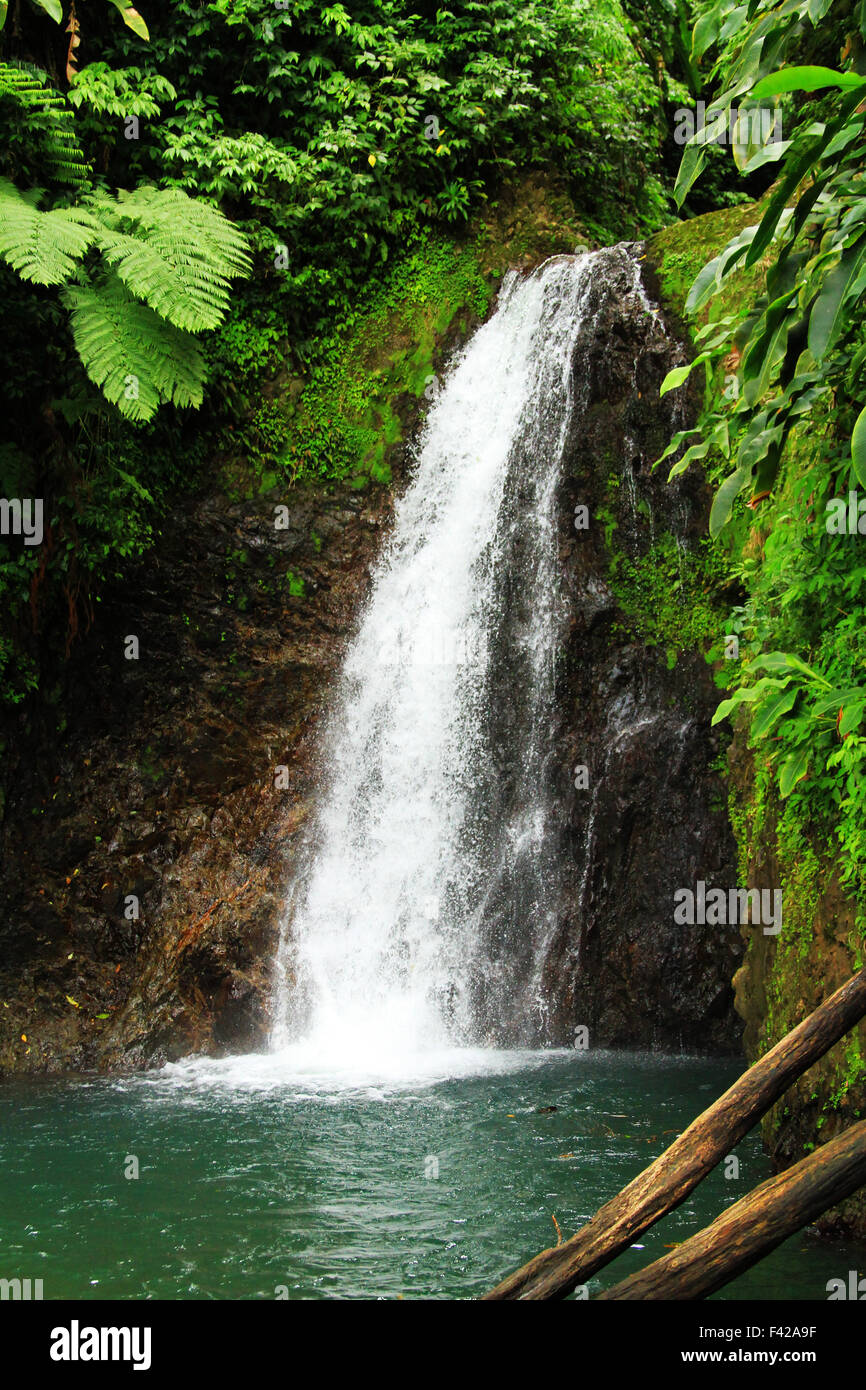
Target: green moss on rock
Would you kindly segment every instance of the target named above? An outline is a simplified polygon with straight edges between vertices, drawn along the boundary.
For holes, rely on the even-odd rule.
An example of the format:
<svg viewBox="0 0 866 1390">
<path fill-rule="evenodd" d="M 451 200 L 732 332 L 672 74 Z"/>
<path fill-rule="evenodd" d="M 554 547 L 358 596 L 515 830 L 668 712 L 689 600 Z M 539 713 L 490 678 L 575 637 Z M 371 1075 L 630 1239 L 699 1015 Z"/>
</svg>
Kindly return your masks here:
<svg viewBox="0 0 866 1390">
<path fill-rule="evenodd" d="M 556 252 L 570 252 L 587 238 L 570 197 L 538 173 L 508 189 L 462 237 L 432 234 L 388 268 L 358 303 L 350 322 L 318 345 L 315 363 L 305 378 L 278 371 L 252 417 L 243 459 L 234 452 L 224 465 L 225 477 L 240 495 L 253 495 L 285 481 L 390 485 L 395 449 L 405 441 L 451 349 L 486 317 L 501 278 L 510 265 L 529 266 Z"/>
</svg>

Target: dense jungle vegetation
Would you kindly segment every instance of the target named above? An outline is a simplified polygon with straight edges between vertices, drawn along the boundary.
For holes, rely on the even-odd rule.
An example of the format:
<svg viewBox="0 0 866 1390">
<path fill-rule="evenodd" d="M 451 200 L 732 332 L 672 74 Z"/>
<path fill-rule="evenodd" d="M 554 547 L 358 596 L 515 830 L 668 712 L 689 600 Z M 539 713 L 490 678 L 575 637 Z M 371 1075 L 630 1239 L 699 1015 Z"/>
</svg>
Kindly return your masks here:
<svg viewBox="0 0 866 1390">
<path fill-rule="evenodd" d="M 0 456 L 3 496 L 45 498 L 44 544 L 4 537 L 1 567 L 0 696 L 7 708 L 25 703 L 45 681 L 47 633 L 67 649 L 91 618 L 102 587 L 154 541 L 162 516 L 183 491 L 202 487 L 222 458 L 240 451 L 266 483 L 346 477 L 352 449 L 325 408 L 301 444 L 291 412 L 263 384 L 326 373 L 361 308 L 399 290 L 408 260 L 427 266 L 430 296 L 448 246 L 515 174 L 546 169 L 564 184 L 597 243 L 644 236 L 710 210 L 722 210 L 722 236 L 702 224 L 676 273 L 697 338 L 696 361 L 672 374 L 663 389 L 692 391 L 703 374 L 703 410 L 695 426 L 673 440 L 667 465 L 705 469 L 716 491 L 710 523 L 715 551 L 740 594 L 727 627 L 740 643 L 718 719 L 748 708 L 761 796 L 781 794 L 791 846 L 817 833 L 838 857 L 843 883 L 863 903 L 866 854 L 866 689 L 861 536 L 866 522 L 866 337 L 859 305 L 866 282 L 866 195 L 862 158 L 866 102 L 866 0 L 732 0 L 689 6 L 685 0 L 526 0 L 445 5 L 385 0 L 326 5 L 307 0 L 149 0 L 142 14 L 122 0 L 0 0 L 0 256 L 2 260 L 4 425 Z M 683 146 L 676 140 L 677 112 L 701 102 L 717 114 Z M 736 124 L 761 110 L 774 119 Z"/>
<path fill-rule="evenodd" d="M 220 0 L 213 4 L 151 4 L 146 14 L 102 0 L 19 0 L 3 13 L 0 94 L 4 131 L 0 192 L 0 237 L 6 329 L 2 347 L 6 410 L 2 462 L 4 494 L 47 498 L 46 544 L 5 552 L 0 572 L 6 617 L 0 650 L 3 699 L 20 702 L 41 678 L 38 632 L 58 611 L 71 637 L 89 618 L 101 584 L 150 543 L 160 515 L 182 489 L 194 487 L 225 448 L 241 449 L 273 477 L 334 476 L 346 463 L 330 421 L 299 451 L 283 410 L 262 397 L 262 381 L 324 363 L 353 316 L 412 252 L 430 262 L 515 169 L 553 168 L 583 193 L 591 229 L 603 241 L 662 224 L 669 201 L 664 151 L 668 109 L 686 96 L 687 35 L 683 13 L 666 0 L 645 33 L 615 0 L 589 3 L 479 3 L 447 8 L 388 0 L 345 8 L 297 0 Z"/>
<path fill-rule="evenodd" d="M 774 166 L 774 184 L 721 248 L 698 271 L 686 298 L 700 350 L 689 367 L 672 372 L 662 389 L 674 389 L 699 364 L 705 375 L 704 409 L 696 425 L 671 441 L 672 477 L 698 460 L 716 487 L 709 528 L 741 586 L 742 599 L 728 622 L 744 667 L 729 678 L 735 688 L 715 713 L 717 722 L 745 707 L 756 754 L 752 835 L 759 830 L 768 802 L 781 798 L 777 831 L 786 863 L 799 866 L 799 899 L 808 898 L 814 845 L 836 863 L 839 880 L 859 905 L 854 962 L 862 965 L 866 893 L 866 762 L 863 603 L 866 572 L 860 547 L 866 520 L 866 332 L 860 306 L 866 282 L 866 187 L 862 155 L 866 114 L 866 7 L 817 2 L 806 5 L 717 5 L 702 12 L 693 32 L 693 59 L 715 51 L 712 104 L 720 118 L 772 101 L 781 115 L 782 139 L 747 140 L 733 152 L 744 173 Z M 687 145 L 674 194 L 681 205 L 705 162 L 708 128 Z"/>
</svg>

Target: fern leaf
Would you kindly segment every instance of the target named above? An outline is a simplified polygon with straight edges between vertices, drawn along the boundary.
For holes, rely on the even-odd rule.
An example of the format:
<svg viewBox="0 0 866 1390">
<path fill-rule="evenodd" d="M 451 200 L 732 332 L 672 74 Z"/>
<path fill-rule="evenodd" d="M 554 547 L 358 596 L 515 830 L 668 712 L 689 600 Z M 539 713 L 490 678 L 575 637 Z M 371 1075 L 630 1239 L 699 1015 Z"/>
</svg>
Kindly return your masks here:
<svg viewBox="0 0 866 1390">
<path fill-rule="evenodd" d="M 99 194 L 90 203 L 105 228 L 99 239 L 103 255 L 132 294 L 144 300 L 154 310 L 179 328 L 192 332 L 215 328 L 222 320 L 229 305 L 230 280 L 250 273 L 251 261 L 245 236 L 215 208 L 176 189 L 162 190 L 142 186 L 127 194 L 121 193 L 115 200 Z"/>
<path fill-rule="evenodd" d="M 71 286 L 63 291 L 62 297 L 69 311 L 74 343 L 87 373 L 125 417 L 138 423 L 151 419 L 162 402 L 171 402 L 178 406 L 199 406 L 202 401 L 206 362 L 193 338 L 132 297 L 116 276 L 109 274 L 101 282 L 83 286 Z"/>
<path fill-rule="evenodd" d="M 0 63 L 0 98 L 5 98 L 21 108 L 47 166 L 47 172 L 59 183 L 81 188 L 90 187 L 90 169 L 76 137 L 73 114 L 62 95 L 51 86 L 47 75 L 44 71 L 29 64 Z"/>
<path fill-rule="evenodd" d="M 95 240 L 96 223 L 89 211 L 79 207 L 64 208 L 42 211 L 35 205 L 41 190 L 32 190 L 25 196 L 8 179 L 0 178 L 0 256 L 25 280 L 46 286 L 66 284 L 78 263 Z"/>
<path fill-rule="evenodd" d="M 220 323 L 228 306 L 227 289 L 210 273 L 206 256 L 181 260 L 176 250 L 168 253 L 162 251 L 149 240 L 135 236 L 107 232 L 99 239 L 104 260 L 115 269 L 119 277 L 132 293 L 143 300 L 160 315 L 183 330 L 195 332 L 214 328 Z"/>
</svg>

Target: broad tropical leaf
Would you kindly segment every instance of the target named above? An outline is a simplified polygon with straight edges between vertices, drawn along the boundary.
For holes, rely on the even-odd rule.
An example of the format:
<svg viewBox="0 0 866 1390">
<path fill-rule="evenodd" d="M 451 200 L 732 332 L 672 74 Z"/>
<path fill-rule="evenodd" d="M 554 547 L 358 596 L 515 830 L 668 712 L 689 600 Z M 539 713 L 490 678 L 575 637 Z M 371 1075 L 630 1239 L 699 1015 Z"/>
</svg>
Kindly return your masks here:
<svg viewBox="0 0 866 1390">
<path fill-rule="evenodd" d="M 811 92 L 830 87 L 846 89 L 866 85 L 866 80 L 851 72 L 840 72 L 823 66 L 801 66 L 784 68 L 764 78 L 753 87 L 751 95 L 757 99 L 766 98 L 799 90 Z"/>
<path fill-rule="evenodd" d="M 861 240 L 844 253 L 838 265 L 826 275 L 821 293 L 813 306 L 809 321 L 808 336 L 808 348 L 816 360 L 822 358 L 827 350 L 836 340 L 843 322 L 845 305 L 858 274 L 866 258 L 866 244 Z"/>
<path fill-rule="evenodd" d="M 851 440 L 851 450 L 854 472 L 858 482 L 862 487 L 866 488 L 866 406 L 860 413 L 855 424 Z"/>
<path fill-rule="evenodd" d="M 659 395 L 662 396 L 681 386 L 688 377 L 695 366 L 700 362 L 706 360 L 707 354 L 703 353 L 687 364 L 674 368 L 667 373 L 659 389 Z"/>
<path fill-rule="evenodd" d="M 146 23 L 138 11 L 126 0 L 110 0 L 119 11 L 124 21 L 130 29 L 145 41 L 149 40 L 149 34 Z"/>
<path fill-rule="evenodd" d="M 736 497 L 752 478 L 752 467 L 740 467 L 725 479 L 717 491 L 712 504 L 709 521 L 710 535 L 716 536 L 728 520 Z"/>
<path fill-rule="evenodd" d="M 796 783 L 807 774 L 810 754 L 808 747 L 798 750 L 789 756 L 782 765 L 780 773 L 780 793 L 783 798 L 787 797 Z"/>
<path fill-rule="evenodd" d="M 852 702 L 845 707 L 838 728 L 839 736 L 844 739 L 862 722 L 866 702 Z"/>
<path fill-rule="evenodd" d="M 783 714 L 787 713 L 793 706 L 797 698 L 799 691 L 796 685 L 792 685 L 778 692 L 771 698 L 761 703 L 754 713 L 751 732 L 753 737 L 764 737 L 771 731 Z"/>
</svg>

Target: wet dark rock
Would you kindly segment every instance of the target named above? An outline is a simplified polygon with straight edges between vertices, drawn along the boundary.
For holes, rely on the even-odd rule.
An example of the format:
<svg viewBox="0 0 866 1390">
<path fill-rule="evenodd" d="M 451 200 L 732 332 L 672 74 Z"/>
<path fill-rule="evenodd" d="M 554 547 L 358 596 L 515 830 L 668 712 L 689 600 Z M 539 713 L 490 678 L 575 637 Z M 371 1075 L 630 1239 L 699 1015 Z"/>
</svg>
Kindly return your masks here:
<svg viewBox="0 0 866 1390">
<path fill-rule="evenodd" d="M 293 846 L 315 784 L 315 732 L 330 679 L 339 663 L 366 587 L 379 532 L 368 521 L 386 517 L 391 499 L 383 488 L 359 497 L 348 489 L 293 491 L 289 502 L 297 524 L 291 534 L 273 530 L 275 496 L 242 502 L 210 498 L 188 504 L 170 519 L 153 554 L 99 605 L 97 621 L 66 667 L 64 706 L 70 722 L 65 737 L 34 717 L 13 731 L 0 887 L 0 1069 L 51 1070 L 148 1066 L 186 1054 L 264 1046 L 269 1025 L 269 977 Z M 140 638 L 139 661 L 124 660 L 124 638 L 132 632 Z M 303 599 L 288 592 L 288 570 L 306 579 Z M 275 768 L 287 767 L 287 787 L 275 787 Z"/>
<path fill-rule="evenodd" d="M 631 265 L 640 248 L 617 248 L 608 253 L 594 292 L 602 302 L 575 357 L 575 413 L 563 480 L 561 554 L 569 586 L 570 631 L 563 665 L 560 793 L 564 803 L 569 884 L 567 905 L 546 964 L 545 986 L 552 1004 L 549 1027 L 553 1040 L 569 1044 L 581 1024 L 589 1029 L 589 1045 L 717 1051 L 738 1049 L 742 1026 L 733 1009 L 732 981 L 744 944 L 736 928 L 677 926 L 673 920 L 674 890 L 702 880 L 730 887 L 737 883 L 735 847 L 728 822 L 723 782 L 710 768 L 718 744 L 709 723 L 719 698 L 709 668 L 699 654 L 685 652 L 669 670 L 663 650 L 630 637 L 610 585 L 611 552 L 598 519 L 584 532 L 575 532 L 572 520 L 577 503 L 588 505 L 591 518 L 610 500 L 609 476 L 620 478 L 615 548 L 633 561 L 649 551 L 653 537 L 669 532 L 685 547 L 705 536 L 709 499 L 698 474 L 687 473 L 670 485 L 664 469 L 650 468 L 682 421 L 669 397 L 659 399 L 658 387 L 666 372 L 686 354 L 657 317 L 648 315 L 632 291 Z M 577 764 L 589 767 L 589 789 L 577 791 L 569 774 Z"/>
</svg>

